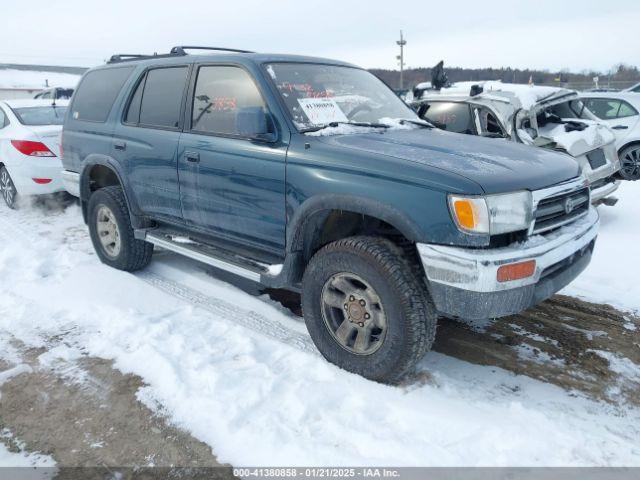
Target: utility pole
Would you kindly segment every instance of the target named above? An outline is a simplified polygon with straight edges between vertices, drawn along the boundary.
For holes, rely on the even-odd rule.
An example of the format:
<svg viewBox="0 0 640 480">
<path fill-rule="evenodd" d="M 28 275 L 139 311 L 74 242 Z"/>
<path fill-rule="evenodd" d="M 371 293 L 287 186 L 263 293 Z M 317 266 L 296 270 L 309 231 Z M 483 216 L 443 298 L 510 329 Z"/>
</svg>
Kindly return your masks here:
<svg viewBox="0 0 640 480">
<path fill-rule="evenodd" d="M 402 29 L 400 32 L 400 40 L 396 42 L 400 47 L 400 55 L 396 57 L 399 61 L 400 69 L 400 84 L 399 86 L 400 90 L 403 90 L 404 84 L 403 80 L 404 62 L 404 46 L 408 43 L 404 39 Z"/>
</svg>

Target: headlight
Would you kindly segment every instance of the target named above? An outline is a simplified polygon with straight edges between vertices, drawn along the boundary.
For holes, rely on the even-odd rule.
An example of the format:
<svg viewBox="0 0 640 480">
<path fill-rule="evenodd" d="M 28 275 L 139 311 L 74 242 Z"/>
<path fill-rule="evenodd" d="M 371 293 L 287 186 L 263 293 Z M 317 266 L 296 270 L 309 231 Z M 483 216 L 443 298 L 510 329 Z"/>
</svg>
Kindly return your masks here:
<svg viewBox="0 0 640 480">
<path fill-rule="evenodd" d="M 459 229 L 466 232 L 492 235 L 528 229 L 532 218 L 532 194 L 526 191 L 496 195 L 468 197 L 449 195 L 449 207 Z"/>
</svg>

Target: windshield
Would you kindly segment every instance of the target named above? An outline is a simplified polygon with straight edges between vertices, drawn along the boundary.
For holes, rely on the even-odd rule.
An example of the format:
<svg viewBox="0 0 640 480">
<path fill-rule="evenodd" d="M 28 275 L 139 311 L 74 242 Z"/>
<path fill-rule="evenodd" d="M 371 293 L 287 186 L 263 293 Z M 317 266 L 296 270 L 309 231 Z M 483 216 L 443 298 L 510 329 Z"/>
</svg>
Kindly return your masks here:
<svg viewBox="0 0 640 480">
<path fill-rule="evenodd" d="M 267 65 L 267 71 L 274 81 L 298 130 L 310 129 L 331 124 L 335 122 L 367 123 L 376 124 L 391 120 L 402 119 L 420 120 L 413 111 L 382 82 L 369 72 L 357 68 L 307 63 L 276 63 Z"/>
<path fill-rule="evenodd" d="M 14 108 L 13 110 L 20 123 L 30 126 L 47 125 L 62 125 L 63 123 L 67 107 L 65 106 L 52 106 Z"/>
</svg>

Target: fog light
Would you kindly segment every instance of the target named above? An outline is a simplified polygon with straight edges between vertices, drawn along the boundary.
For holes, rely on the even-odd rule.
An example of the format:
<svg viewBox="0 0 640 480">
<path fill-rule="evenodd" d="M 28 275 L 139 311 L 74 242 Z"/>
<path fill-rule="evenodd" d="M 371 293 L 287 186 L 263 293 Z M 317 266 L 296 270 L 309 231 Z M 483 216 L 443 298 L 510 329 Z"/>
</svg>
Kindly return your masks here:
<svg viewBox="0 0 640 480">
<path fill-rule="evenodd" d="M 528 261 L 500 266 L 497 272 L 497 282 L 508 282 L 533 276 L 536 268 L 536 260 L 530 260 Z"/>
</svg>

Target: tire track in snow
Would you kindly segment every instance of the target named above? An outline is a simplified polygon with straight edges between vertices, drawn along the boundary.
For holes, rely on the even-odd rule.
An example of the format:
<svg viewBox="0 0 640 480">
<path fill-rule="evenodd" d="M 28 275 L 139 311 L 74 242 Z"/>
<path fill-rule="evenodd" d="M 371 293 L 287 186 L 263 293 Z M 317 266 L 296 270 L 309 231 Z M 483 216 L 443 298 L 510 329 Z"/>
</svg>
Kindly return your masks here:
<svg viewBox="0 0 640 480">
<path fill-rule="evenodd" d="M 191 305 L 205 310 L 229 322 L 242 326 L 260 334 L 294 347 L 305 352 L 320 355 L 312 341 L 308 336 L 289 328 L 278 321 L 251 310 L 243 309 L 236 305 L 217 298 L 210 297 L 196 290 L 157 274 L 146 271 L 136 273 L 136 277 L 157 288 Z"/>
</svg>

